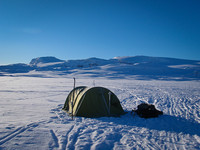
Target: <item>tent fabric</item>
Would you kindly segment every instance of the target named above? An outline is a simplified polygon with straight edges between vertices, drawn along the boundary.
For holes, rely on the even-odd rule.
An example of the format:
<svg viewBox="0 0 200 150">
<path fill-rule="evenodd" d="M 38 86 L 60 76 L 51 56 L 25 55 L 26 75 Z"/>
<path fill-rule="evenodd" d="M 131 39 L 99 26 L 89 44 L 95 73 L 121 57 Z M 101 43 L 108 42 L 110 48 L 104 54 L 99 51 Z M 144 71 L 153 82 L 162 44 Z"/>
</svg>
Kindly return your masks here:
<svg viewBox="0 0 200 150">
<path fill-rule="evenodd" d="M 63 110 L 67 111 L 70 115 L 76 116 L 89 117 L 94 117 L 113 116 L 118 116 L 124 114 L 124 111 L 121 105 L 119 100 L 115 94 L 109 90 L 105 88 L 101 87 L 94 87 L 90 88 L 83 86 L 79 86 L 81 87 L 77 87 L 70 92 L 66 100 L 64 105 Z"/>
</svg>

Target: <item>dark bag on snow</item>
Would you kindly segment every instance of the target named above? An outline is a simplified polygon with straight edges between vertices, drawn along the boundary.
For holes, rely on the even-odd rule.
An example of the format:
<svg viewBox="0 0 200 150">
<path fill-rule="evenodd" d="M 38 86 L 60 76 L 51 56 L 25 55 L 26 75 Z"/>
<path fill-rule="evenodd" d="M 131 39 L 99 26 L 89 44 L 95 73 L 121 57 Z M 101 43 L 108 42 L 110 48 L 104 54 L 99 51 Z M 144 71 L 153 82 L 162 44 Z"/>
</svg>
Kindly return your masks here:
<svg viewBox="0 0 200 150">
<path fill-rule="evenodd" d="M 154 105 L 145 103 L 143 103 L 137 106 L 137 110 L 133 110 L 133 112 L 136 112 L 140 117 L 145 118 L 149 118 L 158 117 L 158 116 L 163 114 L 163 112 L 156 109 Z"/>
</svg>

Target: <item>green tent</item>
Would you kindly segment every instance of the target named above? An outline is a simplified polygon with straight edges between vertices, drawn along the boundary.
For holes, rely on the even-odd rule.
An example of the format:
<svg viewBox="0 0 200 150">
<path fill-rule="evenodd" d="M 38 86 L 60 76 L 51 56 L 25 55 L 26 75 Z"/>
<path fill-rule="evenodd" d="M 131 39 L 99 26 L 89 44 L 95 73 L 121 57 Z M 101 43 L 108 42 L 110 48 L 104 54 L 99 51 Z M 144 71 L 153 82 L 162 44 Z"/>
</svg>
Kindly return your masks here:
<svg viewBox="0 0 200 150">
<path fill-rule="evenodd" d="M 90 88 L 83 86 L 79 87 L 77 87 L 70 92 L 68 96 L 64 105 L 63 110 L 67 111 L 70 115 L 76 116 L 91 117 L 113 116 L 118 116 L 124 114 L 124 111 L 121 105 L 120 104 L 119 100 L 116 95 L 109 90 L 105 88 L 101 87 L 94 87 Z"/>
</svg>

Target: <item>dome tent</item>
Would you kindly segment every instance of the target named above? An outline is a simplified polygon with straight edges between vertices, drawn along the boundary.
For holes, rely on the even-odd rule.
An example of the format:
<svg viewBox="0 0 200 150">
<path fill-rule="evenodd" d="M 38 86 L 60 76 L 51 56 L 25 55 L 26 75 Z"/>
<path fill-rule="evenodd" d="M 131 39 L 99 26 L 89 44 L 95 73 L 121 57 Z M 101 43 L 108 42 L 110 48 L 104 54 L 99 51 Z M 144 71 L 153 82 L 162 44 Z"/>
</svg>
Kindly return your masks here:
<svg viewBox="0 0 200 150">
<path fill-rule="evenodd" d="M 95 87 L 89 88 L 84 86 L 80 86 L 73 89 L 69 94 L 65 102 L 63 109 L 64 110 L 67 112 L 72 116 L 93 117 L 113 116 L 118 116 L 124 114 L 124 111 L 121 105 L 119 100 L 116 95 L 109 90 L 105 88 L 101 87 Z"/>
</svg>

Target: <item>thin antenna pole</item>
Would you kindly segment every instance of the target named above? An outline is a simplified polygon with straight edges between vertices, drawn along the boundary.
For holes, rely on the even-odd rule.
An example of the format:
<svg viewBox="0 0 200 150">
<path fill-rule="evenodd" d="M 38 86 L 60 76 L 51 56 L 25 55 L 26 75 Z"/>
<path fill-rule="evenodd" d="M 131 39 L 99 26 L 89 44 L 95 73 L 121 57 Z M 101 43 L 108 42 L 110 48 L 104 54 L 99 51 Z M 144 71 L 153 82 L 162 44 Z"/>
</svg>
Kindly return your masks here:
<svg viewBox="0 0 200 150">
<path fill-rule="evenodd" d="M 72 112 L 72 121 L 73 119 L 73 104 L 75 96 L 74 91 L 75 93 L 74 89 L 75 91 L 75 78 L 73 78 L 74 80 L 73 93 L 73 97 L 71 102 Z"/>
<path fill-rule="evenodd" d="M 111 92 L 107 93 L 109 94 L 109 114 L 110 116 L 110 112 L 111 102 L 111 97 L 112 93 Z"/>
<path fill-rule="evenodd" d="M 74 78 L 74 90 L 75 88 L 75 83 L 76 81 L 74 76 L 73 80 Z"/>
<path fill-rule="evenodd" d="M 93 87 L 95 87 L 95 80 L 93 80 Z"/>
</svg>

